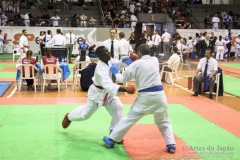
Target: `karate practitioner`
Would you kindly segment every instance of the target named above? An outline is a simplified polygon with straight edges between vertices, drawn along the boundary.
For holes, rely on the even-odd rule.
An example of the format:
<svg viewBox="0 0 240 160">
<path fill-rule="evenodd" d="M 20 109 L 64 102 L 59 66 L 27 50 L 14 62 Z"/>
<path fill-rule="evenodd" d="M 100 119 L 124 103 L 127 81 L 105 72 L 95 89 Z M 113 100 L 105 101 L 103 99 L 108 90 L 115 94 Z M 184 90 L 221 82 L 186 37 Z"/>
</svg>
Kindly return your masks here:
<svg viewBox="0 0 240 160">
<path fill-rule="evenodd" d="M 22 35 L 19 40 L 19 47 L 21 48 L 20 53 L 21 51 L 21 58 L 20 56 L 21 59 L 25 57 L 26 57 L 26 53 L 27 51 L 30 47 L 28 41 L 27 34 L 27 30 L 25 29 L 22 30 Z"/>
<path fill-rule="evenodd" d="M 72 121 L 82 121 L 87 119 L 91 117 L 93 113 L 99 109 L 99 107 L 104 106 L 106 110 L 107 110 L 111 117 L 111 122 L 109 128 L 110 133 L 117 124 L 123 117 L 123 106 L 118 96 L 118 92 L 126 92 L 132 94 L 133 87 L 121 87 L 112 81 L 111 74 L 109 67 L 113 64 L 119 66 L 119 68 L 127 66 L 125 62 L 121 62 L 124 61 L 129 61 L 129 56 L 126 60 L 123 56 L 122 61 L 116 60 L 112 58 L 108 50 L 105 46 L 101 46 L 96 49 L 96 54 L 99 58 L 94 74 L 93 78 L 93 83 L 90 87 L 88 91 L 88 97 L 87 102 L 85 106 L 81 106 L 66 114 L 62 122 L 63 128 L 67 128 Z"/>
<path fill-rule="evenodd" d="M 136 99 L 127 115 L 120 121 L 114 129 L 109 136 L 104 136 L 103 140 L 108 148 L 113 148 L 115 142 L 121 142 L 124 136 L 133 125 L 139 120 L 143 117 L 149 114 L 153 114 L 155 123 L 163 136 L 166 144 L 166 148 L 168 152 L 173 153 L 176 151 L 175 142 L 173 134 L 172 125 L 168 117 L 168 106 L 167 101 L 160 78 L 159 73 L 159 63 L 157 57 L 150 57 L 150 49 L 147 44 L 143 44 L 138 47 L 138 57 L 142 58 L 134 62 L 127 67 L 123 75 L 118 72 L 118 68 L 115 66 L 110 67 L 110 71 L 114 74 L 119 82 L 124 83 L 129 81 L 135 78 L 136 86 L 138 90 L 138 96 Z"/>
</svg>

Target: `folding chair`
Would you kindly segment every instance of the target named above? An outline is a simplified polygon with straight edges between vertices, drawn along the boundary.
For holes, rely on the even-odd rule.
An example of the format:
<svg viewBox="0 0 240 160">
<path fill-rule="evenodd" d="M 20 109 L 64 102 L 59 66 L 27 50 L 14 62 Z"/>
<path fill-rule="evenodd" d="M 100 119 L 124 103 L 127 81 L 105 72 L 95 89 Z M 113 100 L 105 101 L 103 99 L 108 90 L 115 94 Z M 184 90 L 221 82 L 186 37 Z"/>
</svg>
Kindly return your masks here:
<svg viewBox="0 0 240 160">
<path fill-rule="evenodd" d="M 170 80 L 172 84 L 173 82 L 173 75 L 174 73 L 177 81 L 178 82 L 179 82 L 178 79 L 178 75 L 177 71 L 180 63 L 180 61 L 177 61 L 175 62 L 168 67 L 170 68 L 171 68 L 172 71 L 168 71 L 164 71 L 165 67 L 167 67 L 169 66 L 167 65 L 163 65 L 160 75 L 161 80 L 162 78 L 162 74 L 165 72 L 166 76 L 165 77 L 166 79 L 168 74 L 170 76 Z"/>
<path fill-rule="evenodd" d="M 91 62 L 80 61 L 82 62 L 78 62 L 75 66 L 73 74 L 73 83 L 72 90 L 74 90 L 77 84 L 78 80 L 80 80 L 81 76 L 80 72 L 87 67 L 90 63 Z"/>
<path fill-rule="evenodd" d="M 43 75 L 43 91 L 44 93 L 46 82 L 46 80 L 55 80 L 57 81 L 58 91 L 59 93 L 60 91 L 60 83 L 62 79 L 62 70 L 58 65 L 52 64 L 47 64 L 42 67 Z"/>
<path fill-rule="evenodd" d="M 36 93 L 36 80 L 38 76 L 38 72 L 36 75 L 35 72 L 36 71 L 38 71 L 37 67 L 35 65 L 31 64 L 23 64 L 19 66 L 18 69 L 20 69 L 20 77 L 18 83 L 18 87 L 19 91 L 21 90 L 23 81 L 25 79 L 33 79 L 34 83 L 34 88 Z"/>
</svg>

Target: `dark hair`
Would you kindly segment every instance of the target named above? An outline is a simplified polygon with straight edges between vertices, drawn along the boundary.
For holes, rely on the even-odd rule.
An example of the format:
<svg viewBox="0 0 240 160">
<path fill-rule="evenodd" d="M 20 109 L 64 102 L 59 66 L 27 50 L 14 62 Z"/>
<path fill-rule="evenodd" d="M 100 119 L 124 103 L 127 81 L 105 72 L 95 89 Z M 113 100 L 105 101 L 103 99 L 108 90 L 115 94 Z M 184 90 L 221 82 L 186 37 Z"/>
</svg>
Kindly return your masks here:
<svg viewBox="0 0 240 160">
<path fill-rule="evenodd" d="M 124 32 L 120 32 L 119 35 L 120 38 L 124 38 L 125 37 L 125 33 Z"/>
<path fill-rule="evenodd" d="M 22 32 L 23 33 L 27 30 L 25 29 L 23 29 Z"/>
<path fill-rule="evenodd" d="M 31 59 L 29 58 L 31 57 L 33 53 L 32 50 L 28 50 L 26 53 L 26 54 L 27 59 Z"/>
<path fill-rule="evenodd" d="M 211 50 L 212 51 L 210 47 L 209 46 L 206 50 L 206 51 L 210 51 L 211 54 Z"/>
<path fill-rule="evenodd" d="M 51 54 L 51 49 L 49 48 L 47 48 L 46 53 L 47 58 L 50 58 L 52 53 Z"/>
<path fill-rule="evenodd" d="M 219 39 L 219 41 L 222 41 L 222 36 L 220 34 Z"/>
<path fill-rule="evenodd" d="M 142 55 L 149 55 L 150 53 L 150 49 L 148 45 L 147 44 L 143 44 L 141 45 L 137 48 L 138 53 L 139 52 L 141 52 Z"/>
<path fill-rule="evenodd" d="M 81 52 L 79 61 L 85 61 L 86 59 L 86 50 L 82 50 Z"/>
<path fill-rule="evenodd" d="M 57 29 L 56 32 L 59 34 L 61 34 L 61 29 Z"/>
<path fill-rule="evenodd" d="M 173 47 L 174 54 L 175 53 L 179 52 L 178 51 L 178 48 L 177 47 Z"/>
<path fill-rule="evenodd" d="M 97 48 L 95 53 L 98 57 L 104 52 L 105 46 L 101 46 L 97 47 Z"/>
<path fill-rule="evenodd" d="M 111 28 L 110 27 L 109 32 L 112 30 L 116 30 L 115 31 L 117 34 L 117 29 L 115 28 Z"/>
</svg>

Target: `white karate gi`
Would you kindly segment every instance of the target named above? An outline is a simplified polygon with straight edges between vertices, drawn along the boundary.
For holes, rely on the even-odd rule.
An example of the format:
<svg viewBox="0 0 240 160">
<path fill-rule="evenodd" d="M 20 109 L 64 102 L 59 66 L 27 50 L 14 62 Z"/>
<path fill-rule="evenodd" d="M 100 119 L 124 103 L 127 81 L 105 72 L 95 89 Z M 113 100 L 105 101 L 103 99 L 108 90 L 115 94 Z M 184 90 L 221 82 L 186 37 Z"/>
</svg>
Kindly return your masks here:
<svg viewBox="0 0 240 160">
<path fill-rule="evenodd" d="M 109 67 L 113 64 L 118 65 L 116 66 L 123 67 L 127 65 L 123 63 L 122 62 L 117 60 L 111 59 L 108 64 L 108 65 L 103 62 L 99 60 L 96 67 L 93 79 L 93 83 L 90 87 L 88 91 L 88 97 L 87 102 L 85 106 L 81 106 L 75 109 L 71 112 L 69 113 L 68 117 L 70 121 L 80 121 L 85 120 L 91 117 L 92 114 L 101 106 L 105 106 L 105 108 L 108 112 L 110 115 L 112 119 L 109 128 L 110 131 L 114 129 L 118 122 L 122 119 L 123 115 L 123 106 L 118 96 L 118 90 L 120 86 L 114 83 L 113 82 L 111 78 L 111 73 L 109 69 Z M 108 93 L 107 99 L 108 100 L 104 101 L 106 93 L 107 95 Z M 100 89 L 95 86 L 100 86 L 104 88 L 105 89 Z"/>
<path fill-rule="evenodd" d="M 175 144 L 175 142 L 173 134 L 172 125 L 169 119 L 168 120 L 168 115 L 167 111 L 168 107 L 167 100 L 164 91 L 148 92 L 139 92 L 138 95 L 129 112 L 118 124 L 110 135 L 110 138 L 117 142 L 122 142 L 123 137 L 132 126 L 139 120 L 146 115 L 153 114 L 155 123 L 158 127 L 159 130 L 165 139 L 166 145 L 171 144 Z M 116 76 L 117 80 L 123 83 L 128 81 L 132 79 L 135 79 L 137 89 L 140 90 L 150 88 L 150 87 L 162 85 L 159 74 L 159 63 L 157 57 L 150 57 L 149 55 L 145 55 L 140 59 L 134 62 L 127 67 L 123 75 L 122 76 L 119 72 Z"/>
<path fill-rule="evenodd" d="M 215 44 L 217 47 L 216 61 L 217 59 L 218 61 L 220 56 L 220 60 L 223 60 L 223 56 L 225 52 L 226 44 L 224 40 L 219 41 L 218 39 L 215 43 Z"/>
<path fill-rule="evenodd" d="M 21 49 L 20 48 L 21 55 L 21 59 L 25 57 L 26 57 L 26 53 L 28 49 L 28 45 L 29 46 L 27 37 L 24 35 L 22 35 L 19 40 L 19 46 Z M 25 53 L 24 53 L 22 48 L 25 48 Z"/>
</svg>

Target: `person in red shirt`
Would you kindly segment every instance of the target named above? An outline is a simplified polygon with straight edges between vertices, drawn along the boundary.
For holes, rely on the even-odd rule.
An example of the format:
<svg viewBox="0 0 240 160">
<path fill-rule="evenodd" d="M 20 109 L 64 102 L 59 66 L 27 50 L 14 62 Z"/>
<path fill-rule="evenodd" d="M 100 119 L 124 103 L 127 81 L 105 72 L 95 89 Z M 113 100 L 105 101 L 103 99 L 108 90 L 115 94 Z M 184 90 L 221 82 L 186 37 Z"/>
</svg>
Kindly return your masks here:
<svg viewBox="0 0 240 160">
<path fill-rule="evenodd" d="M 32 57 L 33 52 L 31 51 L 33 50 L 28 50 L 26 53 L 26 58 L 25 56 L 22 60 L 22 64 L 31 64 L 35 65 L 36 61 L 36 59 Z M 33 89 L 33 81 L 34 83 L 33 79 L 26 79 L 27 85 L 27 89 L 30 90 L 28 89 Z M 23 77 L 25 73 L 24 71 L 24 67 L 23 69 Z"/>
<path fill-rule="evenodd" d="M 48 47 L 45 55 L 47 56 L 43 56 L 42 59 L 42 66 L 48 64 L 53 64 L 58 65 L 58 63 L 56 57 L 52 56 L 51 49 L 49 48 Z M 48 87 L 49 90 L 51 87 L 51 81 L 47 81 Z M 55 74 L 58 72 L 56 71 L 60 69 L 60 66 L 59 68 L 55 68 L 54 70 L 54 74 Z M 46 72 L 48 73 L 48 69 L 47 71 L 48 68 L 46 68 Z"/>
<path fill-rule="evenodd" d="M 52 56 L 51 51 L 51 50 L 49 47 L 46 52 L 46 56 L 43 56 L 42 59 L 42 63 L 43 65 L 50 64 L 57 64 L 57 60 L 56 57 Z"/>
</svg>

